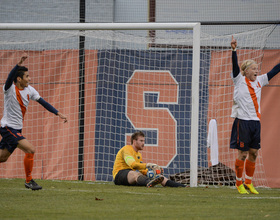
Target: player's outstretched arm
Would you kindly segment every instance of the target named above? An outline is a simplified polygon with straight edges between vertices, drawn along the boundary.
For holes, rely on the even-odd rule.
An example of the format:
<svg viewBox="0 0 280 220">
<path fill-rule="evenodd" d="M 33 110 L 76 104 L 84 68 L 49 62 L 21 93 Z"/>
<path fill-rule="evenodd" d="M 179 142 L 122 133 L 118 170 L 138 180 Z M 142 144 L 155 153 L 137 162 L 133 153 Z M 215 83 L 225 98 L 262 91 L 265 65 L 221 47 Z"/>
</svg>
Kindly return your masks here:
<svg viewBox="0 0 280 220">
<path fill-rule="evenodd" d="M 16 74 L 18 69 L 27 58 L 28 57 L 26 53 L 24 53 L 21 58 L 19 62 L 17 64 L 11 71 L 8 76 L 6 81 L 5 84 L 4 90 L 6 91 L 10 88 L 13 83 L 13 81 L 16 76 Z"/>
<path fill-rule="evenodd" d="M 232 69 L 234 79 L 239 73 L 240 71 L 240 69 L 238 65 L 237 52 L 236 54 L 237 43 L 236 39 L 232 36 L 231 44 L 232 52 Z"/>
<path fill-rule="evenodd" d="M 56 109 L 50 104 L 41 97 L 36 101 L 39 103 L 46 109 L 50 112 L 54 114 L 59 116 L 60 118 L 64 120 L 64 123 L 68 122 L 67 121 L 67 117 Z"/>
<path fill-rule="evenodd" d="M 276 65 L 272 70 L 267 73 L 268 79 L 269 80 L 270 80 L 276 75 L 280 72 L 280 63 Z"/>
</svg>

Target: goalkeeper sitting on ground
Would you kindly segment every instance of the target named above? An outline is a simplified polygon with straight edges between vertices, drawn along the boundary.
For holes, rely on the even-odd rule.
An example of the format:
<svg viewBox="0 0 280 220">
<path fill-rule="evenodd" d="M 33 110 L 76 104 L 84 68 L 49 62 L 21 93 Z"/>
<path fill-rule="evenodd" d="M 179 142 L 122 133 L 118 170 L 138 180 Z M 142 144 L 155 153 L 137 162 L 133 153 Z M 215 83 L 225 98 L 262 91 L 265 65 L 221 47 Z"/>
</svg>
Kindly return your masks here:
<svg viewBox="0 0 280 220">
<path fill-rule="evenodd" d="M 178 183 L 172 181 L 163 176 L 163 169 L 156 164 L 150 163 L 142 163 L 142 154 L 138 151 L 143 150 L 145 142 L 145 136 L 143 132 L 140 131 L 135 133 L 131 136 L 131 145 L 127 145 L 121 148 L 117 154 L 114 164 L 113 171 L 113 176 L 115 185 L 138 186 L 143 186 L 152 187 L 160 183 L 162 186 L 177 187 L 186 187 L 185 185 Z M 152 169 L 155 174 L 155 178 L 151 179 L 146 176 L 147 170 Z"/>
</svg>

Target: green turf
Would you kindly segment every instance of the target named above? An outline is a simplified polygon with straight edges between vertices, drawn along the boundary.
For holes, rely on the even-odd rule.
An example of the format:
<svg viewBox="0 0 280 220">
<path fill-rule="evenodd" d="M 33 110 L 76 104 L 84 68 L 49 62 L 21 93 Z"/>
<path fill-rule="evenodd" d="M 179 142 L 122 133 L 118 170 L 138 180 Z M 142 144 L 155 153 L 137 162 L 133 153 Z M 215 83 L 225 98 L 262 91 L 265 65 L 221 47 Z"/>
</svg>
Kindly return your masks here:
<svg viewBox="0 0 280 220">
<path fill-rule="evenodd" d="M 64 181 L 36 180 L 39 184 L 43 186 L 43 190 L 35 191 L 25 189 L 23 179 L 0 179 L 0 219 L 99 219 L 186 219 L 280 219 L 280 189 L 271 189 L 259 188 L 260 195 L 240 195 L 234 187 L 208 187 L 186 188 L 170 188 L 158 186 L 153 188 L 116 186 L 111 183 L 74 181 Z"/>
</svg>

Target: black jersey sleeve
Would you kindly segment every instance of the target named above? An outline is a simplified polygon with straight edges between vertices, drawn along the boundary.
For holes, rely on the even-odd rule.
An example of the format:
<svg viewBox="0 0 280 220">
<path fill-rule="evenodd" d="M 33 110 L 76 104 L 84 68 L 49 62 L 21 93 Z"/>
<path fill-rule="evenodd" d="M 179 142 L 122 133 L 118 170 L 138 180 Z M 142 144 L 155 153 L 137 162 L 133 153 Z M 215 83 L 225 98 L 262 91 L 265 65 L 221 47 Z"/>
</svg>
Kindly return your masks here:
<svg viewBox="0 0 280 220">
<path fill-rule="evenodd" d="M 240 71 L 240 69 L 238 65 L 237 53 L 236 51 L 232 51 L 232 66 L 233 76 L 234 78 L 237 77 Z"/>
</svg>

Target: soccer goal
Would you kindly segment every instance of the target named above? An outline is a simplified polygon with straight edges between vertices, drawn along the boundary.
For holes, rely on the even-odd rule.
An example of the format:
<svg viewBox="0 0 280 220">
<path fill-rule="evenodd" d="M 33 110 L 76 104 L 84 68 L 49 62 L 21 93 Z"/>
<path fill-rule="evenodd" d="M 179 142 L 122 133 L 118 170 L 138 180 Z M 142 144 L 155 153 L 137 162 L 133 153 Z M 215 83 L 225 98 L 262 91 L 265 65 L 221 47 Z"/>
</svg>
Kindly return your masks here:
<svg viewBox="0 0 280 220">
<path fill-rule="evenodd" d="M 145 149 L 142 153 L 145 162 L 157 163 L 164 168 L 165 175 L 175 180 L 195 186 L 199 184 L 209 184 L 230 185 L 235 177 L 233 173 L 234 168 L 235 152 L 229 149 L 229 140 L 232 121 L 230 117 L 232 102 L 233 85 L 230 78 L 231 66 L 230 36 L 212 36 L 200 33 L 200 23 L 127 23 L 39 24 L 2 24 L 0 26 L 0 49 L 1 83 L 4 84 L 8 73 L 18 61 L 23 51 L 29 55 L 25 63 L 32 79 L 31 83 L 44 99 L 68 116 L 69 122 L 65 125 L 59 119 L 36 103 L 31 102 L 24 120 L 23 134 L 36 148 L 33 174 L 33 178 L 71 180 L 112 181 L 112 169 L 116 153 L 123 146 L 130 143 L 130 134 L 141 129 L 146 135 Z M 254 59 L 261 65 L 264 45 L 273 28 L 272 26 L 235 35 L 238 41 L 240 61 L 249 58 Z M 24 178 L 23 159 L 24 155 L 20 150 L 16 150 L 8 162 L 0 165 L 0 178 Z M 213 151 L 207 147 L 208 125 L 211 119 L 215 119 L 217 123 L 218 139 L 218 163 L 212 164 Z M 255 185 L 267 186 L 263 166 L 260 162 L 256 170 Z M 3 103 L 3 92 L 0 99 Z"/>
</svg>

